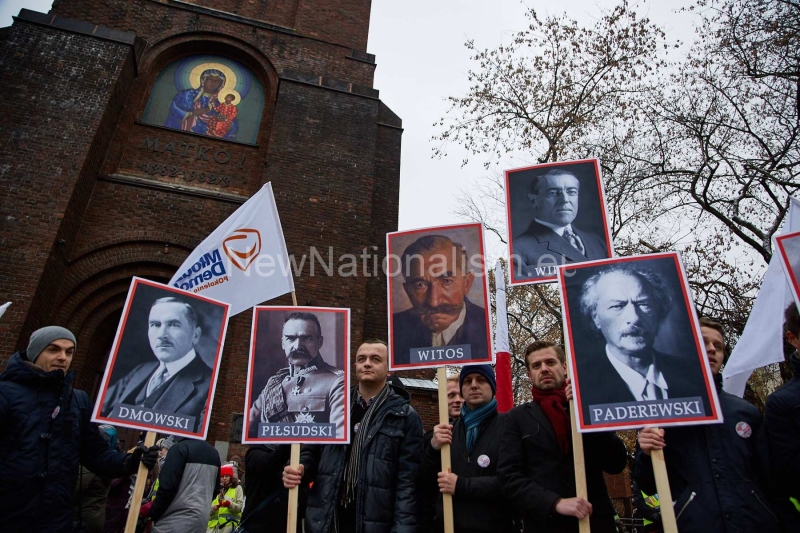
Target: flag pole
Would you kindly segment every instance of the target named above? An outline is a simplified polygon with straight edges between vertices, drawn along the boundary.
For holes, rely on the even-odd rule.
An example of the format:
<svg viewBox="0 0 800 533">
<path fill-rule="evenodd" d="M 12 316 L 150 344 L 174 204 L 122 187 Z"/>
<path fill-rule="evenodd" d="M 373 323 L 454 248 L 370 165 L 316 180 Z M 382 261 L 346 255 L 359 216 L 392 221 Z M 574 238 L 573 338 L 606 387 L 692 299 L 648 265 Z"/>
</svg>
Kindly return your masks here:
<svg viewBox="0 0 800 533">
<path fill-rule="evenodd" d="M 299 490 L 299 486 L 289 489 L 288 500 L 287 529 L 287 533 L 296 533 L 297 529 Z M 296 470 L 299 466 L 300 462 L 300 444 L 293 443 L 290 447 L 290 467 Z M 291 291 L 293 306 L 297 307 L 297 300 L 295 291 Z"/>
<path fill-rule="evenodd" d="M 447 374 L 446 367 L 439 367 L 437 371 L 439 414 L 439 424 L 449 424 L 447 397 Z M 452 495 L 443 492 L 443 511 L 444 533 L 454 533 L 453 508 Z M 441 452 L 442 472 L 452 473 L 451 454 L 450 445 L 444 443 L 441 447 Z"/>
</svg>

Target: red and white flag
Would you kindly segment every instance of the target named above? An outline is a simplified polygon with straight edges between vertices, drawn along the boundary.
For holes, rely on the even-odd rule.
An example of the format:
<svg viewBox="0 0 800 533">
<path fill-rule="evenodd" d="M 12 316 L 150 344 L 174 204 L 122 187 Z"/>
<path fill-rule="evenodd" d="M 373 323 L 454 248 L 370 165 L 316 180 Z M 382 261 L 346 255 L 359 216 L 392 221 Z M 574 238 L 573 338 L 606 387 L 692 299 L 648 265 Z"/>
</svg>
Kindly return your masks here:
<svg viewBox="0 0 800 533">
<path fill-rule="evenodd" d="M 514 407 L 511 367 L 511 356 L 509 348 L 507 313 L 507 303 L 504 271 L 499 260 L 495 267 L 496 307 L 495 349 L 496 359 L 496 364 L 495 368 L 497 389 L 496 396 L 499 412 L 506 412 Z"/>
</svg>

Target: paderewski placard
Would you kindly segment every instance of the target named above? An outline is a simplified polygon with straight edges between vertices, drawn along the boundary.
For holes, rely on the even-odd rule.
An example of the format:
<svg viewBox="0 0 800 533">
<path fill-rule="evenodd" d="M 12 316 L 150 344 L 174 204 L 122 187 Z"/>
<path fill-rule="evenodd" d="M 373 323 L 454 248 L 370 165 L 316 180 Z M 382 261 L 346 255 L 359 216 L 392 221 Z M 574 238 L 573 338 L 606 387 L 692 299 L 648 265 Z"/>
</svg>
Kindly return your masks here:
<svg viewBox="0 0 800 533">
<path fill-rule="evenodd" d="M 165 285 L 134 277 L 126 301 L 93 414 L 93 421 L 144 430 L 175 434 L 195 438 L 206 438 L 229 315 L 228 304 Z"/>
<path fill-rule="evenodd" d="M 581 432 L 622 430 L 653 425 L 665 426 L 723 422 L 699 325 L 690 296 L 688 283 L 678 253 L 669 252 L 597 261 L 559 267 L 558 275 L 561 292 L 568 358 L 578 417 L 578 427 Z"/>
<path fill-rule="evenodd" d="M 258 306 L 254 308 L 245 400 L 246 422 L 242 442 L 246 444 L 263 443 L 350 443 L 349 405 L 350 383 L 349 377 L 350 310 L 338 308 Z"/>
<path fill-rule="evenodd" d="M 800 231 L 774 237 L 778 252 L 778 256 L 781 262 L 785 276 L 790 287 L 796 304 L 800 299 Z"/>
<path fill-rule="evenodd" d="M 488 280 L 484 254 L 483 228 L 481 224 L 463 224 L 387 233 L 388 272 L 389 369 L 396 370 L 494 362 L 491 339 L 488 294 Z"/>
<path fill-rule="evenodd" d="M 613 244 L 609 228 L 605 196 L 598 159 L 588 159 L 543 164 L 505 171 L 508 239 L 511 260 L 510 285 L 518 285 L 556 281 L 557 266 L 613 257 Z"/>
</svg>

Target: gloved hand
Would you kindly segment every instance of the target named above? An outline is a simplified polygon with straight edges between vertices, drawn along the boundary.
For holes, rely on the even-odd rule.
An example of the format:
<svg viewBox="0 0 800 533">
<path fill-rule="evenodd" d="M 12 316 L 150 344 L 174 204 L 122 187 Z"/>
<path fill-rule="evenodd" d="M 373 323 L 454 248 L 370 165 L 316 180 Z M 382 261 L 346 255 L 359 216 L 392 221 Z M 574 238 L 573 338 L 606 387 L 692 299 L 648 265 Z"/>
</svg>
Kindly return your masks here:
<svg viewBox="0 0 800 533">
<path fill-rule="evenodd" d="M 229 500 L 224 500 L 219 503 L 220 506 L 228 508 L 231 506 L 231 501 Z"/>
<path fill-rule="evenodd" d="M 158 457 L 159 447 L 153 446 L 148 449 L 143 445 L 139 445 L 130 453 L 128 455 L 125 460 L 125 466 L 129 474 L 134 474 L 138 471 L 138 467 L 140 462 L 149 470 L 156 464 Z"/>
<path fill-rule="evenodd" d="M 142 517 L 147 517 L 150 515 L 151 509 L 153 503 L 153 499 L 145 504 L 143 504 L 140 508 L 139 515 Z"/>
<path fill-rule="evenodd" d="M 160 449 L 160 447 L 154 445 L 148 449 L 144 449 L 144 452 L 141 458 L 142 463 L 148 470 L 152 470 L 156 463 L 157 463 Z M 141 447 L 144 448 L 144 446 Z"/>
<path fill-rule="evenodd" d="M 651 521 L 656 522 L 661 522 L 662 518 L 661 517 L 661 513 L 659 512 L 657 512 L 653 514 L 651 518 Z"/>
</svg>

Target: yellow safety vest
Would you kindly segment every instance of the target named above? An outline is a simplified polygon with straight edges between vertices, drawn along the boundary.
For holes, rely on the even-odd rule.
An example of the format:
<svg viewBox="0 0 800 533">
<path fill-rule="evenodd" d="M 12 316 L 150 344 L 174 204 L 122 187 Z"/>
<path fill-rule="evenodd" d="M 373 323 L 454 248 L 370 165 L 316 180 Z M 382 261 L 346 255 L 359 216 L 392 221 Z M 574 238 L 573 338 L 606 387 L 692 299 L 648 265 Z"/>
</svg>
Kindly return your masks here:
<svg viewBox="0 0 800 533">
<path fill-rule="evenodd" d="M 645 503 L 648 507 L 655 508 L 660 508 L 660 502 L 658 494 L 648 496 L 644 491 L 641 491 Z M 655 522 L 643 517 L 643 525 L 646 526 Z"/>
<path fill-rule="evenodd" d="M 241 513 L 232 513 L 229 507 L 219 507 L 216 513 L 216 517 L 211 519 L 208 524 L 208 528 L 212 528 L 220 525 L 224 525 L 233 520 L 237 520 L 241 518 Z M 230 486 L 225 493 L 225 499 L 231 501 L 235 500 L 236 492 L 236 488 Z M 212 505 L 219 505 L 219 495 L 217 495 L 212 502 Z"/>
<path fill-rule="evenodd" d="M 798 512 L 800 512 L 800 501 L 793 497 L 790 497 L 790 500 Z"/>
</svg>

